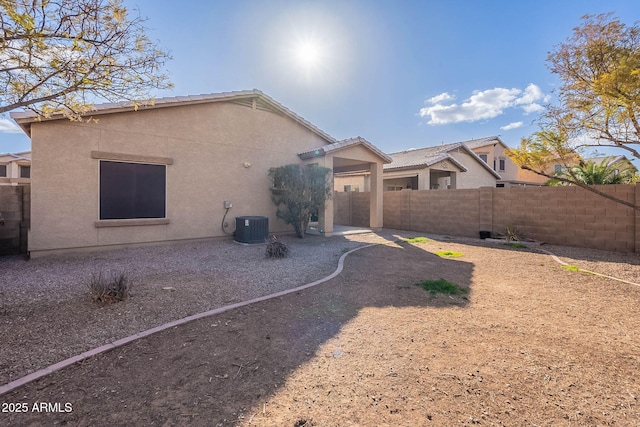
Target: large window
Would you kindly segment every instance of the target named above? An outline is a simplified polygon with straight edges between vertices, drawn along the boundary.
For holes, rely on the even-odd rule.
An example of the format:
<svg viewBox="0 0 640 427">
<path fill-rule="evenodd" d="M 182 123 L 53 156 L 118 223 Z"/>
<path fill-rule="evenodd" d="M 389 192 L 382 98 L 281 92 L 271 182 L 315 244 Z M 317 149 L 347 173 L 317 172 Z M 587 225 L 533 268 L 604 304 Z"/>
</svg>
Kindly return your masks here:
<svg viewBox="0 0 640 427">
<path fill-rule="evenodd" d="M 7 165 L 3 164 L 0 164 L 0 177 L 7 177 Z"/>
<path fill-rule="evenodd" d="M 152 218 L 166 218 L 166 165 L 132 163 L 109 161 L 100 161 L 100 220 L 119 219 Z"/>
<path fill-rule="evenodd" d="M 20 178 L 30 178 L 30 166 L 20 166 L 19 168 Z"/>
</svg>

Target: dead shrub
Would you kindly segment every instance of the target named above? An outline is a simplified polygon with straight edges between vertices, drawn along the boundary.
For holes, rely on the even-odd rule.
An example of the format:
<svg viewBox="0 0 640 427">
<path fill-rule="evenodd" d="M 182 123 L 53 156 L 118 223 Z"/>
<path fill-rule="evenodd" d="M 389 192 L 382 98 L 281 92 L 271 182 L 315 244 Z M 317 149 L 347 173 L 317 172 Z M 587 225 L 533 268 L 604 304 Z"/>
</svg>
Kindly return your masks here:
<svg viewBox="0 0 640 427">
<path fill-rule="evenodd" d="M 107 277 L 101 272 L 97 274 L 93 274 L 91 279 L 88 284 L 91 298 L 93 301 L 103 304 L 110 304 L 124 300 L 129 297 L 132 284 L 131 279 L 124 273 L 118 273 Z"/>
<path fill-rule="evenodd" d="M 266 258 L 277 259 L 285 258 L 288 254 L 289 250 L 286 244 L 277 239 L 278 238 L 274 235 L 269 238 L 269 240 L 266 249 Z"/>
</svg>

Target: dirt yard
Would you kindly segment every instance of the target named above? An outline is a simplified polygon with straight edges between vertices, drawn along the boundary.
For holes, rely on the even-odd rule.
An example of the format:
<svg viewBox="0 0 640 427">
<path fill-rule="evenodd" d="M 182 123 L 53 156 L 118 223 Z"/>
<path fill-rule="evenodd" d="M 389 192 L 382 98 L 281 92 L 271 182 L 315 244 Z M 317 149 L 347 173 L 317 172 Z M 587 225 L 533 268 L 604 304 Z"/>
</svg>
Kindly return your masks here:
<svg viewBox="0 0 640 427">
<path fill-rule="evenodd" d="M 425 243 L 390 243 L 362 249 L 348 256 L 341 276 L 319 286 L 170 329 L 77 364 L 1 396 L 0 425 L 22 426 L 57 425 L 90 426 L 173 425 L 227 426 L 640 426 L 640 287 L 564 269 L 547 255 L 531 250 L 442 239 Z M 470 289 L 465 296 L 432 295 L 415 285 L 418 281 L 440 278 Z M 640 277 L 636 256 L 631 263 L 609 263 L 609 267 Z M 462 252 L 462 257 L 448 259 L 434 255 L 439 250 Z M 595 261 L 587 256 L 572 262 L 592 265 Z M 24 414 L 7 410 L 26 406 Z"/>
</svg>

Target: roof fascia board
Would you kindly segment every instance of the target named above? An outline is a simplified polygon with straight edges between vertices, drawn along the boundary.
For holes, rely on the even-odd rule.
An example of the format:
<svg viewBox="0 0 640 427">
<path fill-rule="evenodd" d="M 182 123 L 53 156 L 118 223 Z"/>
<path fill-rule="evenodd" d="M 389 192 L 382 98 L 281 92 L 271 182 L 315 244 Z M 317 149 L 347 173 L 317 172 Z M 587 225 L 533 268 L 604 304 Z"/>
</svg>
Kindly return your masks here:
<svg viewBox="0 0 640 427">
<path fill-rule="evenodd" d="M 97 104 L 94 109 L 86 114 L 86 118 L 102 115 L 122 112 L 145 111 L 154 109 L 219 102 L 227 102 L 244 99 L 259 98 L 284 115 L 299 123 L 330 143 L 335 143 L 336 139 L 332 137 L 286 107 L 257 89 L 244 91 L 215 93 L 215 94 L 174 97 L 160 98 L 147 105 L 136 106 L 128 102 L 109 104 Z M 32 112 L 13 112 L 9 115 L 23 130 L 30 137 L 30 127 L 32 123 L 68 119 L 61 113 L 48 118 L 41 117 Z"/>
</svg>

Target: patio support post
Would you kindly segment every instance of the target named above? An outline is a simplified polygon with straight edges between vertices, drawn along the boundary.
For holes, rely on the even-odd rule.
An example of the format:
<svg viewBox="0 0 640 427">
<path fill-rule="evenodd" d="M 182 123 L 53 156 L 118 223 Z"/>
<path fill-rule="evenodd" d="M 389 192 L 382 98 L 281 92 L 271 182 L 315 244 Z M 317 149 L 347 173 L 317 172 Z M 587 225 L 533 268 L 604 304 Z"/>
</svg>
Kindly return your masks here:
<svg viewBox="0 0 640 427">
<path fill-rule="evenodd" d="M 324 231 L 324 235 L 328 237 L 332 236 L 334 227 L 334 212 L 333 195 L 329 199 L 325 200 L 324 207 L 323 211 L 319 212 L 318 224 L 320 229 Z M 324 167 L 331 169 L 330 177 L 332 193 L 334 188 L 333 179 L 333 156 L 328 155 L 324 157 Z"/>
<path fill-rule="evenodd" d="M 429 190 L 430 188 L 430 170 L 426 168 L 422 169 L 418 172 L 418 190 Z"/>
<path fill-rule="evenodd" d="M 383 163 L 370 163 L 370 184 L 371 188 L 370 195 L 370 227 L 374 229 L 379 229 L 383 227 Z"/>
</svg>

